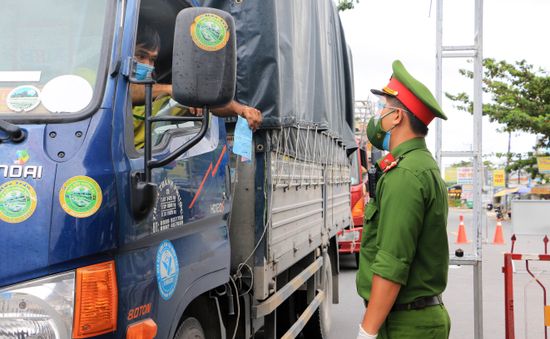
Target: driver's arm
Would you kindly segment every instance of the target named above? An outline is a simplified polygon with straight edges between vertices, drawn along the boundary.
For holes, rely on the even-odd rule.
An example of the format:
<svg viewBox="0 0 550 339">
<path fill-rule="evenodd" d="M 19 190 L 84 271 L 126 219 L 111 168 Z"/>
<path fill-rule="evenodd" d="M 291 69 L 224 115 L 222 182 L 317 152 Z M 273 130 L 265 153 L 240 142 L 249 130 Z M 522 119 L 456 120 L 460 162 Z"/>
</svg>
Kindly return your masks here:
<svg viewBox="0 0 550 339">
<path fill-rule="evenodd" d="M 140 105 L 144 105 L 145 101 L 145 86 L 138 84 L 131 84 L 130 89 L 131 90 L 132 104 L 134 106 Z M 172 96 L 172 85 L 168 84 L 160 84 L 156 83 L 158 84 L 153 84 L 152 93 L 152 97 L 153 99 L 163 94 L 167 94 Z"/>
<path fill-rule="evenodd" d="M 237 115 L 242 117 L 246 119 L 248 123 L 250 128 L 254 131 L 260 127 L 262 121 L 262 117 L 261 112 L 257 109 L 240 103 L 234 100 L 233 100 L 228 104 L 220 108 L 212 109 L 212 110 L 215 115 L 223 117 L 228 116 L 233 116 Z"/>
</svg>

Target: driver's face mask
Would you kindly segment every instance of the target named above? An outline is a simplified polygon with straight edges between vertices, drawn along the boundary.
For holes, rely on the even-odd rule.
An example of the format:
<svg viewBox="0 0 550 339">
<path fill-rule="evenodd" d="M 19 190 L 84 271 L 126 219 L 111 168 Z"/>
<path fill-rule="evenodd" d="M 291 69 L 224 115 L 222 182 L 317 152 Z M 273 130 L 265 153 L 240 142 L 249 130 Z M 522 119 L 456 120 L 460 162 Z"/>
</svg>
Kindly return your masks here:
<svg viewBox="0 0 550 339">
<path fill-rule="evenodd" d="M 151 79 L 153 78 L 154 66 L 153 66 L 146 64 L 137 62 L 135 65 L 134 70 L 134 76 L 136 80 L 142 81 L 146 80 Z"/>
</svg>

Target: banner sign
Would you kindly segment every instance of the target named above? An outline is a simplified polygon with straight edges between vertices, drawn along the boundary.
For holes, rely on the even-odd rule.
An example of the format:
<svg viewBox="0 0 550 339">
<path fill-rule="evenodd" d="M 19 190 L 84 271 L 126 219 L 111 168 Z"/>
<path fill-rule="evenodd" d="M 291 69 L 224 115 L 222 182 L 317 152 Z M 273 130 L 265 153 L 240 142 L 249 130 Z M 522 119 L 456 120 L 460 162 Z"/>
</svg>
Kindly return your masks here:
<svg viewBox="0 0 550 339">
<path fill-rule="evenodd" d="M 504 169 L 500 169 L 498 170 L 494 170 L 493 173 L 493 186 L 496 187 L 504 187 L 505 185 L 505 173 Z"/>
<path fill-rule="evenodd" d="M 546 156 L 544 157 L 537 157 L 537 161 L 539 172 L 542 174 L 550 174 L 550 156 Z"/>
<path fill-rule="evenodd" d="M 471 167 L 458 167 L 457 170 L 457 184 L 473 184 L 473 168 Z"/>
</svg>

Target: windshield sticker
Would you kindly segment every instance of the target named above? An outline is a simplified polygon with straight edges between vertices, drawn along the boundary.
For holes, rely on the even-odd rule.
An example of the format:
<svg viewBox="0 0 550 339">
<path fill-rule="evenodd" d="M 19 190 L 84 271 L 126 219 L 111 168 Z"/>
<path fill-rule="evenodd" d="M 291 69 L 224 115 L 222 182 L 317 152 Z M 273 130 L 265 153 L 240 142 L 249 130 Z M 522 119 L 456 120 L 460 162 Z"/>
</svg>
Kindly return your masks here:
<svg viewBox="0 0 550 339">
<path fill-rule="evenodd" d="M 63 185 L 60 191 L 59 198 L 61 206 L 65 212 L 74 217 L 79 218 L 85 218 L 94 214 L 99 208 L 102 202 L 102 192 L 100 187 L 94 179 L 86 176 L 76 176 L 67 180 Z"/>
<path fill-rule="evenodd" d="M 24 178 L 41 179 L 43 171 L 43 166 L 30 165 L 26 165 L 30 158 L 28 151 L 24 150 L 17 150 L 16 153 L 16 160 L 13 161 L 15 165 L 0 165 L 0 172 L 4 178 Z"/>
<path fill-rule="evenodd" d="M 221 17 L 217 15 L 209 13 L 205 13 L 196 17 L 190 28 L 192 40 L 200 49 L 207 51 L 217 51 L 225 47 L 229 39 L 230 35 L 227 22 Z"/>
<path fill-rule="evenodd" d="M 41 71 L 0 71 L 0 82 L 39 82 L 41 77 Z"/>
<path fill-rule="evenodd" d="M 40 103 L 40 91 L 35 86 L 25 85 L 14 88 L 7 96 L 6 103 L 9 109 L 16 112 L 27 112 L 32 110 L 37 107 Z"/>
<path fill-rule="evenodd" d="M 31 185 L 21 180 L 15 180 L 4 183 L 0 187 L 0 219 L 9 223 L 19 223 L 28 219 L 35 211 L 37 203 L 37 196 L 35 191 Z"/>
<path fill-rule="evenodd" d="M 177 187 L 175 183 L 169 179 L 164 179 L 160 184 L 158 188 L 156 202 L 153 212 L 153 233 L 155 233 L 177 227 L 183 226 L 183 207 L 182 200 Z"/>
<path fill-rule="evenodd" d="M 172 297 L 177 285 L 179 273 L 179 264 L 175 249 L 171 242 L 166 240 L 161 243 L 157 252 L 156 261 L 156 272 L 158 288 L 161 296 L 164 300 L 168 300 Z"/>
<path fill-rule="evenodd" d="M 62 75 L 51 80 L 42 88 L 41 98 L 43 106 L 49 111 L 53 113 L 72 113 L 80 111 L 89 105 L 93 96 L 93 89 L 89 82 L 82 77 L 74 75 Z"/>
</svg>

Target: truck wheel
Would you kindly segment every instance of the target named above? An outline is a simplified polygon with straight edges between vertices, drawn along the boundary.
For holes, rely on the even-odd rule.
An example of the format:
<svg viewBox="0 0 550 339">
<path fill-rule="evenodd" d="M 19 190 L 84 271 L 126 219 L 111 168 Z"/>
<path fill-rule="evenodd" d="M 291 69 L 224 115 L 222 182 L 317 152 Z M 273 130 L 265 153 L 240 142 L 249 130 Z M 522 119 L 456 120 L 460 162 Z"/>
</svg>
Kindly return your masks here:
<svg viewBox="0 0 550 339">
<path fill-rule="evenodd" d="M 356 266 L 359 270 L 359 265 L 360 253 L 355 253 L 354 256 L 355 254 L 355 260 Z"/>
<path fill-rule="evenodd" d="M 330 330 L 331 324 L 332 293 L 332 267 L 330 257 L 327 255 L 322 269 L 323 281 L 322 289 L 325 294 L 325 298 L 319 307 L 315 312 L 307 323 L 302 332 L 305 338 L 327 338 Z"/>
<path fill-rule="evenodd" d="M 206 337 L 202 327 L 199 321 L 196 318 L 190 317 L 185 319 L 179 327 L 173 339 L 206 339 Z"/>
</svg>

